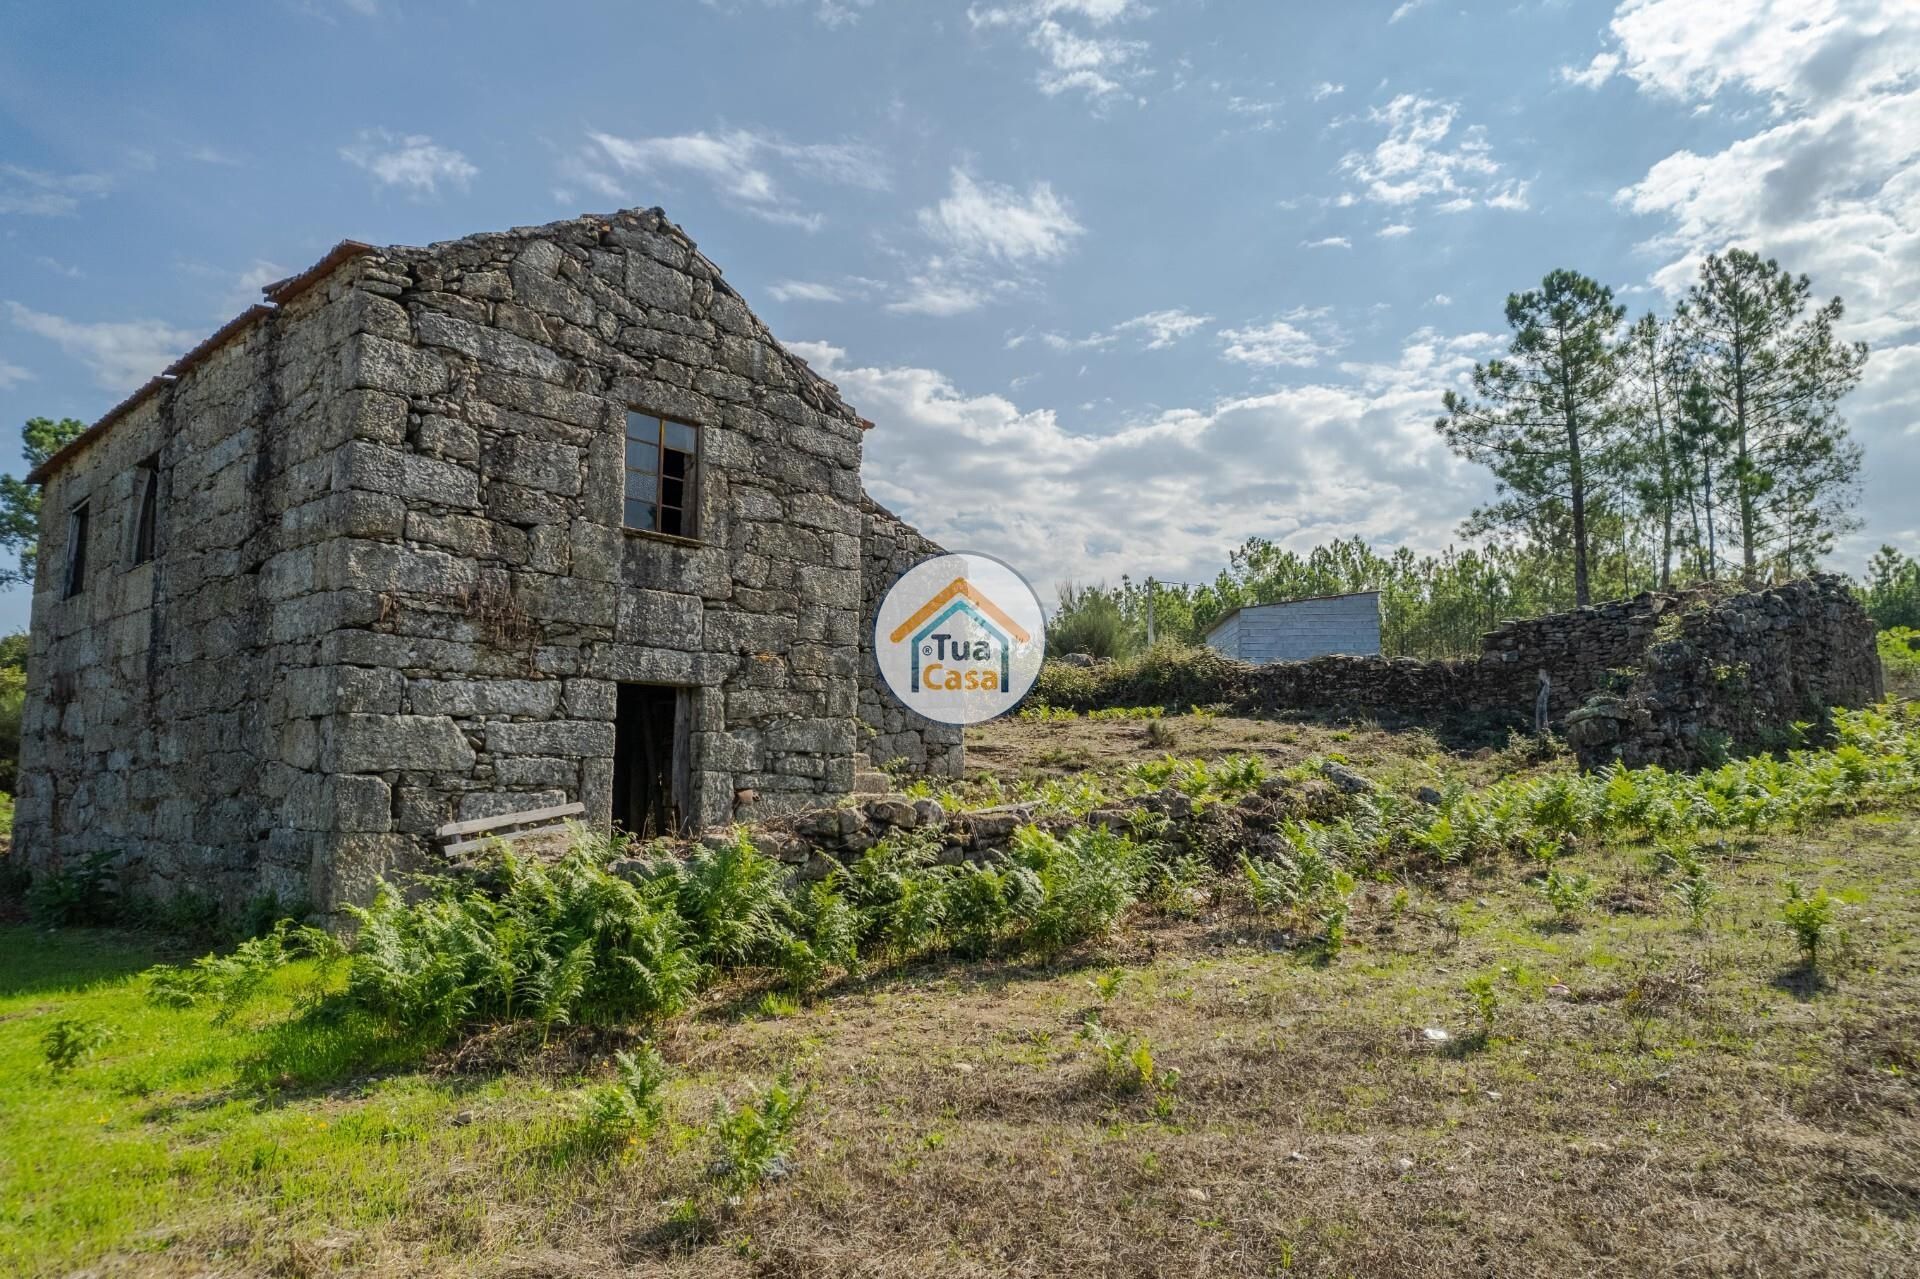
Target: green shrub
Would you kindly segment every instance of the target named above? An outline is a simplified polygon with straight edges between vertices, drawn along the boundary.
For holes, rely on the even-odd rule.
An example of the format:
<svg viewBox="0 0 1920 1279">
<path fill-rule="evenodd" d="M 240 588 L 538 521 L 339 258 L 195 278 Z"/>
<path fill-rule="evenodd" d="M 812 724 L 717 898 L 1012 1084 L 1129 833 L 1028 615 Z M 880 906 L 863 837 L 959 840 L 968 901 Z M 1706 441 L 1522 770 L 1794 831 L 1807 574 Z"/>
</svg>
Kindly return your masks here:
<svg viewBox="0 0 1920 1279">
<path fill-rule="evenodd" d="M 57 871 L 44 871 L 35 876 L 25 895 L 25 902 L 30 919 L 38 926 L 48 928 L 107 924 L 113 922 L 118 904 L 117 879 L 113 864 L 122 855 L 116 850 L 94 852 Z"/>
<path fill-rule="evenodd" d="M 1495 1027 L 1501 1002 L 1494 976 L 1487 974 L 1481 974 L 1468 979 L 1462 984 L 1477 1023 L 1475 1036 L 1483 1045 L 1491 1040 Z"/>
<path fill-rule="evenodd" d="M 587 1148 L 603 1152 L 617 1146 L 623 1139 L 631 1145 L 654 1130 L 664 1111 L 664 1088 L 671 1075 L 670 1068 L 654 1047 L 647 1044 L 634 1053 L 616 1052 L 614 1060 L 614 1081 L 589 1089 L 582 1105 L 580 1139 Z"/>
<path fill-rule="evenodd" d="M 1689 915 L 1690 925 L 1696 932 L 1703 930 L 1713 902 L 1718 897 L 1718 888 L 1707 876 L 1703 867 L 1696 865 L 1687 871 L 1674 885 L 1673 892 Z"/>
<path fill-rule="evenodd" d="M 947 877 L 943 915 L 953 948 L 966 957 L 980 957 L 1011 930 L 1031 924 L 1045 901 L 1045 887 L 1037 872 L 1025 865 L 990 866 L 969 864 L 954 868 Z"/>
<path fill-rule="evenodd" d="M 1026 699 L 1027 708 L 1044 708 L 1059 711 L 1080 711 L 1097 704 L 1101 682 L 1094 667 L 1049 660 L 1043 663 L 1042 669 Z"/>
<path fill-rule="evenodd" d="M 1595 884 L 1589 875 L 1574 874 L 1555 866 L 1548 870 L 1541 884 L 1541 889 L 1553 911 L 1556 921 L 1563 926 L 1571 926 L 1588 905 L 1595 891 Z"/>
<path fill-rule="evenodd" d="M 1910 626 L 1899 626 L 1880 631 L 1876 637 L 1876 644 L 1889 691 L 1908 697 L 1920 696 L 1920 630 Z"/>
<path fill-rule="evenodd" d="M 1235 702 L 1248 668 L 1210 648 L 1165 641 L 1124 659 L 1083 666 L 1051 661 L 1045 664 L 1030 697 L 1035 704 L 1082 711 L 1125 710 L 1131 715 L 1150 708 L 1173 714 L 1195 705 L 1213 705 Z"/>
<path fill-rule="evenodd" d="M 842 892 L 858 914 L 861 929 L 860 946 L 864 953 L 882 952 L 896 963 L 938 943 L 944 925 L 947 897 L 940 874 L 933 864 L 938 851 L 937 836 L 930 831 L 893 831 L 844 869 Z"/>
<path fill-rule="evenodd" d="M 1822 948 L 1828 941 L 1835 914 L 1834 904 L 1824 887 L 1817 888 L 1812 895 L 1805 894 L 1798 882 L 1788 880 L 1782 907 L 1782 916 L 1800 951 L 1805 968 L 1810 971 L 1816 969 Z"/>
<path fill-rule="evenodd" d="M 113 1039 L 115 1033 L 110 1027 L 96 1020 L 72 1017 L 63 1017 L 55 1020 L 41 1038 L 43 1054 L 54 1074 L 66 1074 Z"/>
<path fill-rule="evenodd" d="M 504 886 L 497 896 L 446 887 L 438 896 L 410 904 L 384 884 L 369 908 L 349 908 L 360 925 L 349 955 L 344 1002 L 372 1014 L 392 1031 L 438 1043 L 464 1022 L 534 1018 L 546 1028 L 580 1021 L 650 1021 L 672 1015 L 686 1005 L 703 977 L 699 938 L 675 909 L 681 881 L 667 874 L 642 887 L 606 873 L 578 850 L 551 867 L 504 857 Z"/>
<path fill-rule="evenodd" d="M 1079 941 L 1106 934 L 1135 899 L 1144 880 L 1146 860 L 1143 849 L 1130 838 L 1102 827 L 1078 828 L 1057 836 L 1028 825 L 1016 831 L 1010 860 L 1032 872 L 1038 881 L 1041 897 L 1023 933 L 1027 945 L 1043 954 L 1052 955 Z"/>
<path fill-rule="evenodd" d="M 837 888 L 838 876 L 811 884 L 793 900 L 788 909 L 791 932 L 779 942 L 777 964 L 786 986 L 796 994 L 808 995 L 820 985 L 829 969 L 837 968 L 850 973 L 858 970 L 861 921 L 858 913 Z"/>
<path fill-rule="evenodd" d="M 790 1076 L 783 1074 L 763 1095 L 730 1110 L 717 1103 L 708 1133 L 714 1156 L 708 1170 L 709 1181 L 735 1202 L 768 1178 L 785 1172 L 791 1153 L 793 1128 L 805 1095 L 794 1091 Z"/>
<path fill-rule="evenodd" d="M 777 862 L 757 852 L 745 828 L 738 828 L 731 839 L 718 848 L 703 847 L 667 872 L 680 916 L 690 925 L 703 961 L 720 966 L 735 966 L 772 959 L 790 934 L 783 921 L 785 872 Z"/>
<path fill-rule="evenodd" d="M 165 1007 L 182 1008 L 211 1005 L 215 1008 L 214 1025 L 225 1024 L 290 959 L 301 956 L 337 958 L 344 953 L 336 940 L 325 931 L 282 920 L 267 935 L 241 943 L 230 954 L 207 954 L 188 966 L 158 965 L 146 971 L 149 1000 Z"/>
</svg>

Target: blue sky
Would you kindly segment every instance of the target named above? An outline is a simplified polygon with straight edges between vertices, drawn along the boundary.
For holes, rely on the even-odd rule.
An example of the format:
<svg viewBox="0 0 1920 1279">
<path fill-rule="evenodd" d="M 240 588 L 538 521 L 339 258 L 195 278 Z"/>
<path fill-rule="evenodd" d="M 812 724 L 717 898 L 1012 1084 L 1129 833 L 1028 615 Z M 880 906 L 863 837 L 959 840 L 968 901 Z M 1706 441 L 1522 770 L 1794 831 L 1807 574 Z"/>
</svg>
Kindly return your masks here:
<svg viewBox="0 0 1920 1279">
<path fill-rule="evenodd" d="M 1280 3 L 1275 0 L 661 0 L 624 4 L 308 0 L 221 4 L 0 3 L 0 424 L 42 414 L 93 418 L 214 327 L 342 238 L 413 244 L 629 205 L 664 205 L 772 326 L 878 424 L 868 441 L 868 487 L 949 545 L 1001 554 L 1037 581 L 1210 576 L 1253 533 L 1301 546 L 1352 533 L 1437 551 L 1488 486 L 1484 476 L 1447 456 L 1430 429 L 1441 391 L 1499 346 L 1503 298 L 1563 264 L 1610 282 L 1635 309 L 1665 309 L 1701 254 L 1739 243 L 1775 255 L 1849 301 L 1849 330 L 1875 346 L 1869 377 L 1847 411 L 1869 453 L 1863 529 L 1835 563 L 1855 572 L 1881 540 L 1920 550 L 1920 74 L 1916 7 L 1830 0 L 1628 0 L 1624 3 Z M 0 595 L 0 627 L 25 623 L 24 592 Z"/>
</svg>

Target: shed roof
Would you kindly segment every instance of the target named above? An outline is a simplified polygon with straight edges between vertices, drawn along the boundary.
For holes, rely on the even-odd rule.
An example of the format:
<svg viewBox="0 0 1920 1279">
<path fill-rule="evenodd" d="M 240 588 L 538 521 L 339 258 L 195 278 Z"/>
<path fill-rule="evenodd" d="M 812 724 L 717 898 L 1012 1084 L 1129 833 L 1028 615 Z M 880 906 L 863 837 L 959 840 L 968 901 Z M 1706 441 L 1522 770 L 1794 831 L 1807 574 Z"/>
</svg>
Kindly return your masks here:
<svg viewBox="0 0 1920 1279">
<path fill-rule="evenodd" d="M 1221 627 L 1243 612 L 1266 608 L 1313 602 L 1370 596 L 1379 597 L 1380 591 L 1376 589 L 1327 594 L 1248 605 L 1237 606 L 1216 620 L 1202 638 L 1209 638 Z"/>
</svg>

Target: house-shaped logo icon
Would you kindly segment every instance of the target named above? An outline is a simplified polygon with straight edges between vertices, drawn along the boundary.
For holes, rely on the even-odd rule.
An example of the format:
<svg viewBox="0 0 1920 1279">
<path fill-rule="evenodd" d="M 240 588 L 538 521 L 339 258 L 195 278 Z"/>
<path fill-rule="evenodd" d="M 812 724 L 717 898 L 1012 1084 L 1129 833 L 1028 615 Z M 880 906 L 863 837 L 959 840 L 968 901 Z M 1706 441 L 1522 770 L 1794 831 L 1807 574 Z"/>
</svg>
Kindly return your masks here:
<svg viewBox="0 0 1920 1279">
<path fill-rule="evenodd" d="M 1031 639 L 1030 633 L 963 576 L 952 580 L 891 631 L 889 638 L 893 644 L 910 643 L 911 692 L 921 692 L 923 659 L 930 657 L 943 661 L 949 658 L 948 636 L 936 632 L 955 618 L 963 615 L 990 638 L 975 645 L 984 645 L 988 652 L 956 646 L 951 656 L 998 657 L 997 689 L 1006 689 L 1011 682 L 1011 658 L 1013 643 L 1027 644 Z"/>
<path fill-rule="evenodd" d="M 977 724 L 1013 710 L 1035 684 L 1044 660 L 1046 617 L 1039 598 L 1021 575 L 1002 560 L 977 552 L 950 552 L 921 560 L 900 573 L 877 603 L 869 632 L 872 658 L 887 690 L 910 715 L 946 724 Z"/>
</svg>

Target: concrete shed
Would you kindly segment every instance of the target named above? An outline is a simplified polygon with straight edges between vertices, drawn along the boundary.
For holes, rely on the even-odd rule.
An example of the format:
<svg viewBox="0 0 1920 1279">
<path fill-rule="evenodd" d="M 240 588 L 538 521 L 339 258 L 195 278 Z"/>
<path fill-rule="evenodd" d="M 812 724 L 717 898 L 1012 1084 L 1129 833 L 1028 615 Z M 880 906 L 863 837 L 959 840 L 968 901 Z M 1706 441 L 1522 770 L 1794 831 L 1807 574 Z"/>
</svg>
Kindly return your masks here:
<svg viewBox="0 0 1920 1279">
<path fill-rule="evenodd" d="M 1255 663 L 1304 660 L 1327 654 L 1372 655 L 1381 652 L 1381 617 L 1378 591 L 1364 591 L 1236 608 L 1218 621 L 1204 637 L 1208 646 L 1229 656 Z"/>
</svg>

